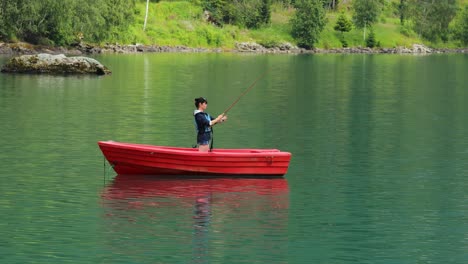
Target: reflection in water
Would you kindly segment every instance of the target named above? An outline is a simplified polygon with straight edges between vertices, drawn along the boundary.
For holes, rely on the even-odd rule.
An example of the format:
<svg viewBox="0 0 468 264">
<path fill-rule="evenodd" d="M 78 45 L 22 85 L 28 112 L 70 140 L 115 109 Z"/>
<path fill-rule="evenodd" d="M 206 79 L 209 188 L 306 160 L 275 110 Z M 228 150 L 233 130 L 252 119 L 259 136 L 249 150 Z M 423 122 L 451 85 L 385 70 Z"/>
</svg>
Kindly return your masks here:
<svg viewBox="0 0 468 264">
<path fill-rule="evenodd" d="M 248 178 L 189 178 L 157 178 L 146 176 L 137 176 L 117 175 L 113 182 L 104 188 L 102 195 L 102 201 L 105 212 L 103 219 L 103 228 L 107 229 L 106 244 L 110 245 L 107 251 L 111 255 L 120 254 L 139 258 L 128 261 L 168 261 L 200 263 L 222 262 L 242 254 L 253 256 L 263 261 L 270 261 L 272 257 L 267 252 L 282 250 L 284 254 L 277 254 L 275 262 L 278 262 L 278 255 L 287 258 L 287 248 L 288 186 L 287 181 L 283 178 L 268 179 Z M 246 245 L 246 237 L 248 246 L 246 250 L 238 250 Z"/>
<path fill-rule="evenodd" d="M 211 197 L 208 196 L 204 197 L 199 197 L 195 199 L 194 223 L 193 227 L 194 229 L 193 246 L 193 259 L 192 259 L 194 263 L 203 263 L 207 262 L 206 255 L 207 250 L 208 252 L 208 234 L 211 215 L 210 205 L 211 201 Z"/>
<path fill-rule="evenodd" d="M 282 178 L 190 178 L 186 178 L 174 176 L 168 177 L 157 177 L 141 175 L 117 175 L 111 184 L 106 187 L 102 196 L 106 200 L 111 201 L 140 198 L 142 199 L 156 197 L 177 198 L 198 197 L 210 194 L 254 192 L 261 196 L 264 195 L 270 195 L 287 192 L 288 186 L 286 179 Z"/>
</svg>

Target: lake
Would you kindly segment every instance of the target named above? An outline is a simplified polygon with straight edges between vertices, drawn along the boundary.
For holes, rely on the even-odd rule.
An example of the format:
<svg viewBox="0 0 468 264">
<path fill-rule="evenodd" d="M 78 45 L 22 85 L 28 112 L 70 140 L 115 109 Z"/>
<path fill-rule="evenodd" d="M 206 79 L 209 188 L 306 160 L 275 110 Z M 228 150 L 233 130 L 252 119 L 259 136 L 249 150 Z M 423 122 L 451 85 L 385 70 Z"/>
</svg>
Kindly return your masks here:
<svg viewBox="0 0 468 264">
<path fill-rule="evenodd" d="M 422 56 L 406 55 L 333 55 L 167 54 L 104 55 L 95 57 L 114 72 L 109 76 L 0 75 L 0 263 L 409 263 L 468 263 L 468 55 L 452 54 Z M 243 178 L 162 178 L 117 176 L 106 163 L 96 143 L 105 140 L 172 146 L 190 147 L 196 142 L 193 115 L 195 97 L 204 96 L 209 102 L 207 111 L 215 116 L 221 113 L 266 70 L 266 76 L 228 112 L 229 120 L 215 128 L 214 148 L 277 148 L 293 154 L 288 174 L 280 179 Z M 0 64 L 4 64 L 8 57 L 0 57 Z"/>
</svg>

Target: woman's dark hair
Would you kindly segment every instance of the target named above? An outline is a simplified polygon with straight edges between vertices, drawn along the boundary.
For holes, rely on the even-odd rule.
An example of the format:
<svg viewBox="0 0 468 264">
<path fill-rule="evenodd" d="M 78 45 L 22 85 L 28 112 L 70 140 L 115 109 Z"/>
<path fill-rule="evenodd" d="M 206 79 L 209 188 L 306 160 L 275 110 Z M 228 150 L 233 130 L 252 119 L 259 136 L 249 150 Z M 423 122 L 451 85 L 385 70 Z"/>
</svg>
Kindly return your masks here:
<svg viewBox="0 0 468 264">
<path fill-rule="evenodd" d="M 193 99 L 195 100 L 195 104 L 196 108 L 198 108 L 200 104 L 205 103 L 205 102 L 208 103 L 206 99 L 207 98 L 201 97 Z"/>
</svg>

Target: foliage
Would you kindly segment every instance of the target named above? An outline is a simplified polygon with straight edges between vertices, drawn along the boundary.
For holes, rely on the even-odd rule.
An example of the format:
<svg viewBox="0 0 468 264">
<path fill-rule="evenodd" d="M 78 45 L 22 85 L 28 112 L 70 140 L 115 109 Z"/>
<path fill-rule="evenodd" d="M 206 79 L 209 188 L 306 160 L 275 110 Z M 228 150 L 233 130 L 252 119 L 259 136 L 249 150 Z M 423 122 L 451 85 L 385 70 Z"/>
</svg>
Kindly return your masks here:
<svg viewBox="0 0 468 264">
<path fill-rule="evenodd" d="M 248 39 L 244 32 L 237 27 L 230 25 L 226 25 L 219 27 L 202 19 L 203 11 L 201 5 L 196 5 L 186 1 L 178 1 L 172 2 L 162 1 L 157 4 L 150 4 L 147 28 L 143 31 L 142 26 L 144 22 L 146 3 L 141 3 L 137 4 L 138 12 L 140 15 L 136 17 L 136 21 L 127 31 L 123 31 L 111 41 L 113 42 L 128 43 L 137 43 L 166 46 L 178 46 L 182 45 L 190 47 L 223 47 L 221 48 L 233 47 L 236 41 L 247 41 Z"/>
<path fill-rule="evenodd" d="M 259 28 L 261 25 L 269 23 L 271 18 L 271 4 L 270 0 L 238 0 L 234 1 L 222 0 L 203 0 L 202 5 L 203 9 L 209 11 L 209 20 L 219 26 L 226 24 L 231 24 L 249 28 Z"/>
<path fill-rule="evenodd" d="M 293 3 L 296 1 L 292 0 L 272 0 L 272 1 L 273 4 L 277 3 L 283 6 L 284 7 L 288 7 L 295 4 Z"/>
<path fill-rule="evenodd" d="M 373 29 L 371 29 L 370 33 L 367 39 L 366 40 L 366 47 L 373 48 L 377 46 L 377 42 L 375 37 L 375 33 Z"/>
<path fill-rule="evenodd" d="M 336 10 L 338 9 L 338 6 L 340 2 L 339 0 L 322 0 L 324 7 L 329 9 Z"/>
<path fill-rule="evenodd" d="M 352 28 L 352 23 L 343 12 L 339 16 L 337 21 L 334 27 L 334 30 L 341 32 L 349 32 Z"/>
<path fill-rule="evenodd" d="M 34 44 L 49 45 L 68 45 L 81 40 L 95 44 L 116 42 L 124 44 L 139 43 L 154 45 L 184 45 L 192 47 L 220 47 L 226 49 L 232 49 L 236 42 L 253 41 L 268 47 L 274 47 L 290 41 L 293 45 L 304 43 L 304 39 L 293 38 L 293 18 L 296 14 L 303 1 L 285 0 L 267 0 L 270 4 L 263 7 L 263 14 L 270 12 L 270 20 L 260 23 L 257 28 L 249 29 L 238 20 L 230 20 L 230 24 L 215 25 L 203 19 L 204 11 L 203 5 L 207 0 L 166 1 L 150 0 L 147 30 L 142 30 L 145 16 L 146 0 L 0 0 L 0 41 L 27 41 Z M 425 22 L 427 27 L 434 21 L 435 32 L 442 28 L 447 31 L 429 41 L 418 23 L 421 5 L 425 5 L 427 11 L 437 5 L 451 2 L 446 0 L 438 1 L 396 0 L 375 0 L 379 7 L 379 15 L 372 27 L 379 41 L 385 47 L 411 46 L 414 42 L 437 48 L 456 47 L 463 44 L 466 48 L 467 23 L 465 10 L 468 0 L 456 0 L 462 7 L 449 26 L 436 25 L 450 16 L 434 18 Z M 352 29 L 347 33 L 334 30 L 341 13 L 328 10 L 332 0 L 318 0 L 327 11 L 325 17 L 331 22 L 325 25 L 321 31 L 311 22 L 316 38 L 313 46 L 324 48 L 335 48 L 345 46 L 362 46 L 362 30 Z M 219 0 L 233 18 L 236 13 L 249 12 L 255 2 L 258 8 L 253 14 L 262 14 L 261 5 L 267 1 Z M 354 1 L 336 1 L 341 12 L 350 17 L 354 11 L 353 6 Z M 404 23 L 402 26 L 399 5 L 405 2 Z M 303 20 L 312 20 L 307 12 Z M 249 8 L 242 7 L 241 3 L 249 4 Z M 447 43 L 440 42 L 442 38 L 448 39 Z"/>
<path fill-rule="evenodd" d="M 453 18 L 455 17 L 457 9 L 457 0 L 441 0 L 437 1 L 427 0 L 409 0 L 412 18 L 414 23 L 415 29 L 422 37 L 431 41 L 437 41 L 439 38 L 445 42 L 448 40 L 449 30 L 449 25 Z"/>
<path fill-rule="evenodd" d="M 70 44 L 83 38 L 90 41 L 97 41 L 105 39 L 108 35 L 128 26 L 133 20 L 133 15 L 135 0 L 64 0 L 60 1 L 50 0 L 24 0 L 20 1 L 16 0 L 2 0 L 0 7 L 0 39 L 8 40 L 14 36 L 20 39 L 36 44 L 50 44 L 65 45 Z"/>
<path fill-rule="evenodd" d="M 353 11 L 354 9 L 353 18 L 354 24 L 359 28 L 364 28 L 372 25 L 377 22 L 379 14 L 381 10 L 381 5 L 380 1 L 372 0 L 354 0 L 352 3 Z"/>
<path fill-rule="evenodd" d="M 354 0 L 352 3 L 354 12 L 353 17 L 354 24 L 359 28 L 364 28 L 363 37 L 364 41 L 366 38 L 366 28 L 371 26 L 377 22 L 381 9 L 382 4 L 381 0 Z"/>
<path fill-rule="evenodd" d="M 263 21 L 261 21 L 265 24 L 269 24 L 271 21 L 271 0 L 262 0 L 262 3 L 260 7 L 260 15 Z"/>
<path fill-rule="evenodd" d="M 334 30 L 337 31 L 341 32 L 340 36 L 340 40 L 342 44 L 343 47 L 348 47 L 348 43 L 345 38 L 344 33 L 345 32 L 349 32 L 352 28 L 352 23 L 346 16 L 343 12 L 339 15 L 339 16 L 337 21 L 334 27 Z"/>
<path fill-rule="evenodd" d="M 456 40 L 460 40 L 463 45 L 467 46 L 468 44 L 468 6 L 465 6 L 465 7 L 457 17 L 454 24 L 454 37 Z"/>
<path fill-rule="evenodd" d="M 226 23 L 226 19 L 229 23 L 229 18 L 225 17 L 227 13 L 228 15 L 227 8 L 227 2 L 224 0 L 204 0 L 203 2 L 202 0 L 202 5 L 203 9 L 209 12 L 209 21 L 218 25 L 222 25 L 222 24 Z"/>
<path fill-rule="evenodd" d="M 400 33 L 405 36 L 410 37 L 411 37 L 415 36 L 415 32 L 413 31 L 413 27 L 410 23 L 400 24 Z M 401 20 L 400 21 L 401 23 Z"/>
<path fill-rule="evenodd" d="M 323 29 L 326 24 L 326 20 L 325 11 L 322 4 L 321 0 L 301 0 L 296 2 L 296 12 L 291 20 L 292 28 L 292 36 L 297 40 L 297 44 L 301 47 L 306 48 L 313 48 L 318 41 L 321 33 Z"/>
<path fill-rule="evenodd" d="M 405 24 L 405 20 L 408 15 L 408 1 L 406 0 L 400 0 L 400 2 L 398 6 L 398 11 L 400 19 L 400 23 L 403 25 Z"/>
</svg>

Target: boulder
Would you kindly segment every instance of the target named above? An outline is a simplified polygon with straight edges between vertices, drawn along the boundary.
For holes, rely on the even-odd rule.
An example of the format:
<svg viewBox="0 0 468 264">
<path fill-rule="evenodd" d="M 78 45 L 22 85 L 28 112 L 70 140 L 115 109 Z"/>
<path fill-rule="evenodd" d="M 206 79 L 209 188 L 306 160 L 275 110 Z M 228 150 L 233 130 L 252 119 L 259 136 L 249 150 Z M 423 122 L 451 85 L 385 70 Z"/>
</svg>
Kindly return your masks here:
<svg viewBox="0 0 468 264">
<path fill-rule="evenodd" d="M 13 51 L 10 46 L 4 43 L 0 43 L 0 54 L 12 54 L 13 52 Z"/>
<path fill-rule="evenodd" d="M 412 49 L 414 54 L 415 53 L 422 53 L 420 54 L 432 53 L 432 50 L 429 48 L 421 44 L 413 44 Z"/>
<path fill-rule="evenodd" d="M 62 54 L 57 55 L 45 54 L 37 54 L 33 55 L 24 55 L 10 59 L 2 68 L 0 72 L 15 73 L 41 73 L 64 74 L 92 74 L 103 75 L 112 73 L 109 69 L 96 60 L 88 57 L 67 57 Z"/>
<path fill-rule="evenodd" d="M 261 45 L 254 42 L 242 42 L 240 43 L 236 42 L 235 45 L 237 51 L 242 52 L 262 52 L 266 51 L 266 48 Z"/>
</svg>

